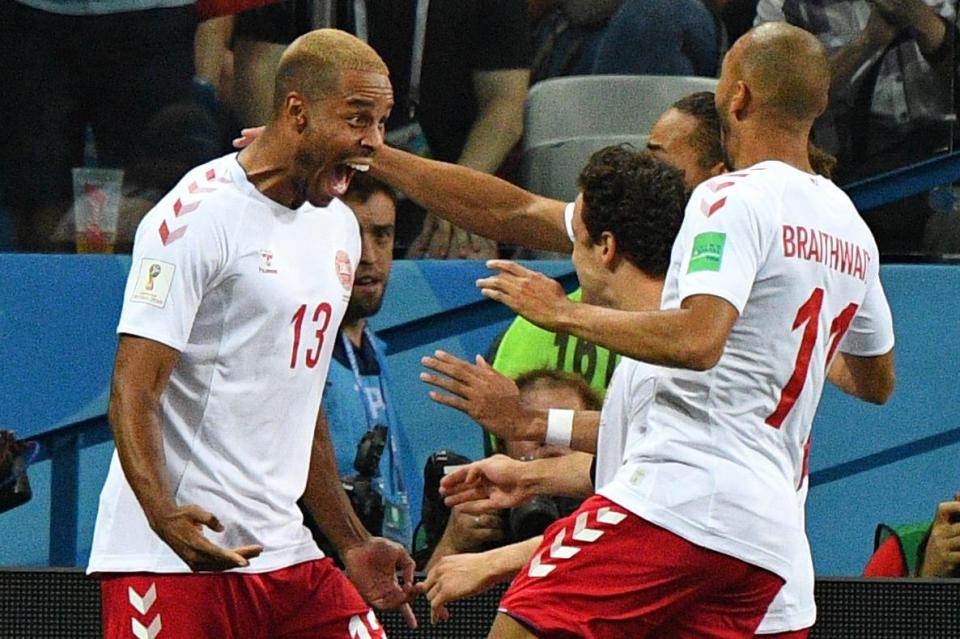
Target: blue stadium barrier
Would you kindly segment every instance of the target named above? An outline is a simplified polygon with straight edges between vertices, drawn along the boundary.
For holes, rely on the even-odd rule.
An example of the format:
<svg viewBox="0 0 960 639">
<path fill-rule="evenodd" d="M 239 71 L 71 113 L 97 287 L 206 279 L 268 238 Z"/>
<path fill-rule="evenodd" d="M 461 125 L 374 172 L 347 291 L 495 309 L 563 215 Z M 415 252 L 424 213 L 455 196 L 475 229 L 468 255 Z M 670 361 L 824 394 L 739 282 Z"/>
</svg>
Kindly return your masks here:
<svg viewBox="0 0 960 639">
<path fill-rule="evenodd" d="M 110 372 L 116 341 L 114 331 L 130 256 L 0 254 L 0 358 L 6 370 L 0 377 L 0 426 L 41 441 L 43 451 L 31 470 L 35 502 L 0 516 L 0 534 L 9 542 L 0 546 L 0 564 L 70 566 L 85 564 L 97 499 L 112 447 L 105 416 Z M 815 430 L 808 526 L 818 568 L 824 574 L 850 574 L 860 571 L 876 521 L 908 521 L 929 518 L 935 504 L 960 486 L 955 460 L 960 448 L 960 425 L 951 409 L 955 380 L 960 374 L 960 340 L 956 339 L 956 317 L 960 317 L 960 269 L 944 266 L 884 265 L 883 275 L 897 323 L 899 387 L 890 406 L 879 408 L 867 406 L 827 389 Z M 463 416 L 430 402 L 416 376 L 421 356 L 439 347 L 467 358 L 486 349 L 512 316 L 506 308 L 480 297 L 472 283 L 488 271 L 476 262 L 396 262 L 384 309 L 371 324 L 385 340 L 400 392 L 396 393 L 405 420 L 416 425 L 412 442 L 423 460 L 440 442 L 476 458 L 482 451 L 479 429 Z M 960 178 L 960 153 L 954 153 L 849 186 L 851 197 L 865 210 Z M 569 262 L 537 262 L 535 267 L 561 280 L 568 289 L 576 284 Z M 898 495 L 898 500 L 876 499 L 877 494 Z"/>
</svg>

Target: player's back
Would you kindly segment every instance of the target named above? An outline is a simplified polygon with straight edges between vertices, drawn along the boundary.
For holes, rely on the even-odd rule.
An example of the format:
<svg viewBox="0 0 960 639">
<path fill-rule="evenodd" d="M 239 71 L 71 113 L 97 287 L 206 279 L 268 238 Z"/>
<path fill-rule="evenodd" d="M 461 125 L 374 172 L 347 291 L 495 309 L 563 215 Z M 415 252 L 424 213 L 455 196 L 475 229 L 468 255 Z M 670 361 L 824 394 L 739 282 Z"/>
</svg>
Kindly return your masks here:
<svg viewBox="0 0 960 639">
<path fill-rule="evenodd" d="M 789 547 L 803 538 L 795 491 L 800 482 L 802 451 L 824 383 L 828 355 L 832 355 L 878 272 L 877 245 L 847 197 L 833 183 L 777 162 L 764 162 L 750 169 L 712 179 L 695 190 L 674 248 L 664 291 L 663 308 L 679 308 L 687 297 L 706 295 L 722 298 L 739 312 L 718 364 L 704 373 L 672 369 L 660 377 L 649 417 L 649 432 L 628 454 L 628 466 L 620 474 L 621 496 L 640 498 L 639 514 L 698 543 L 783 573 L 789 568 Z"/>
</svg>

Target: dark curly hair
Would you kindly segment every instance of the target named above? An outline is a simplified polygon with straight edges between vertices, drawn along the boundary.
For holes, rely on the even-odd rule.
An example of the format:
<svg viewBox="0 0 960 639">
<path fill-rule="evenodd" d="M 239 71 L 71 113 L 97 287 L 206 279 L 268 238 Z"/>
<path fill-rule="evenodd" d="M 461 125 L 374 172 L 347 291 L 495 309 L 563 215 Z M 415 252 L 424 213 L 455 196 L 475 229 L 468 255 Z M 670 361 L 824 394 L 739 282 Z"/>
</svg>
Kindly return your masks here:
<svg viewBox="0 0 960 639">
<path fill-rule="evenodd" d="M 578 178 L 578 185 L 583 195 L 583 220 L 590 238 L 596 244 L 600 244 L 602 232 L 609 231 L 616 239 L 617 247 L 629 262 L 648 275 L 658 278 L 666 273 L 672 246 L 682 221 L 686 198 L 682 172 L 654 158 L 649 152 L 638 150 L 629 145 L 608 146 L 594 153 Z"/>
</svg>

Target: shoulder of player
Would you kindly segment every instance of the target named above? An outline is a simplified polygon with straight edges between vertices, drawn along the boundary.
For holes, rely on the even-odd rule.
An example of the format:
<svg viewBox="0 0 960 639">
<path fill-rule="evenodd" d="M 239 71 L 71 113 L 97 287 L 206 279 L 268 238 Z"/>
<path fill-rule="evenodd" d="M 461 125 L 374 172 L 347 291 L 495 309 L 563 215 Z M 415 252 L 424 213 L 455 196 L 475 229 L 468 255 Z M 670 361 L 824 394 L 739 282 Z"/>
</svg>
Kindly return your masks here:
<svg viewBox="0 0 960 639">
<path fill-rule="evenodd" d="M 688 204 L 688 213 L 691 209 L 708 218 L 734 208 L 743 209 L 750 209 L 766 200 L 771 191 L 776 189 L 771 179 L 766 177 L 760 178 L 767 171 L 761 167 L 723 174 L 707 180 L 696 187 Z"/>
</svg>

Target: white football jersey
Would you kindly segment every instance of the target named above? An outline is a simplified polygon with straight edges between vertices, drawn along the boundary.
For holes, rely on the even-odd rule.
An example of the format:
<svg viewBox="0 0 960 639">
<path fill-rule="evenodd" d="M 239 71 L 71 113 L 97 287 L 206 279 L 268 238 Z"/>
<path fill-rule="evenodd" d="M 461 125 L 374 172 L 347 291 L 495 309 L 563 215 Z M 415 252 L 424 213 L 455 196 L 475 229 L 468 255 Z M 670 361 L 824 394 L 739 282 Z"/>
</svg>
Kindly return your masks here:
<svg viewBox="0 0 960 639">
<path fill-rule="evenodd" d="M 629 450 L 635 440 L 643 435 L 646 429 L 646 414 L 652 399 L 659 367 L 627 358 L 621 357 L 608 386 L 601 413 L 597 444 L 594 485 L 597 490 L 609 483 L 623 464 L 625 451 Z"/>
<path fill-rule="evenodd" d="M 672 253 L 663 296 L 663 309 L 677 309 L 688 296 L 709 295 L 728 301 L 739 313 L 718 364 L 706 372 L 665 369 L 658 378 L 645 436 L 636 440 L 615 480 L 599 492 L 640 516 L 699 545 L 739 558 L 789 579 L 797 548 L 807 545 L 796 492 L 802 477 L 803 445 L 807 440 L 829 362 L 838 350 L 860 356 L 882 355 L 893 348 L 892 318 L 878 277 L 879 257 L 873 237 L 846 195 L 829 180 L 805 173 L 779 162 L 770 161 L 704 182 L 694 191 Z"/>
<path fill-rule="evenodd" d="M 323 556 L 304 525 L 296 501 L 304 493 L 315 425 L 333 346 L 352 288 L 353 273 L 360 256 L 360 233 L 352 211 L 337 199 L 323 209 L 306 204 L 294 211 L 267 198 L 249 182 L 234 153 L 192 170 L 139 224 L 117 332 L 152 339 L 181 352 L 161 399 L 160 411 L 167 480 L 178 504 L 195 504 L 214 514 L 224 524 L 224 532 L 202 531 L 212 542 L 227 548 L 261 543 L 265 550 L 243 571 L 269 571 Z M 188 568 L 150 528 L 115 454 L 100 499 L 89 572 L 185 572 Z"/>
</svg>

